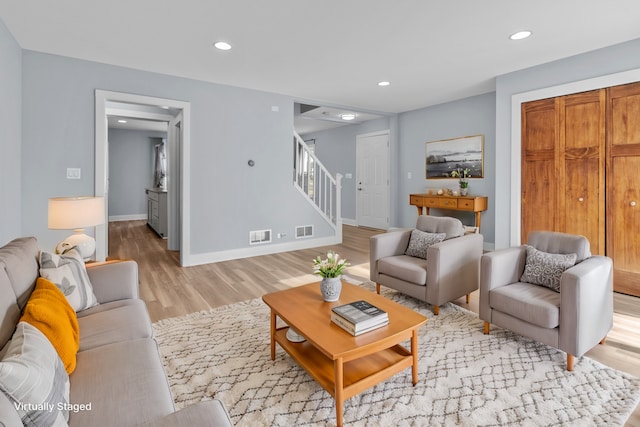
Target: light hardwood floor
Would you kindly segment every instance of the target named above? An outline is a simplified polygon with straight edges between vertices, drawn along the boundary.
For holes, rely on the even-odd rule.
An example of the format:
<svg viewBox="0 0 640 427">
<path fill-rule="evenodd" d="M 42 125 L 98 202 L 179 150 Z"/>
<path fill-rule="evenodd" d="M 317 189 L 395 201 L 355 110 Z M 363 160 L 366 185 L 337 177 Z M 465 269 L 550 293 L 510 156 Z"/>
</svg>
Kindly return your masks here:
<svg viewBox="0 0 640 427">
<path fill-rule="evenodd" d="M 152 321 L 186 314 L 259 297 L 266 293 L 319 280 L 312 273 L 312 259 L 319 255 L 324 256 L 328 249 L 333 249 L 352 263 L 345 273 L 357 280 L 369 280 L 369 237 L 382 231 L 348 226 L 343 227 L 343 243 L 339 245 L 262 256 L 183 268 L 179 266 L 179 253 L 166 251 L 166 240 L 161 239 L 142 221 L 109 222 L 110 259 L 135 259 L 139 265 L 141 298 L 146 302 Z M 606 344 L 597 346 L 586 354 L 590 357 L 614 368 L 640 376 L 640 298 L 615 293 L 614 300 L 614 326 L 607 338 Z M 469 305 L 463 297 L 454 303 L 478 313 L 478 291 L 472 293 Z M 626 426 L 640 427 L 640 404 L 626 424 Z"/>
</svg>

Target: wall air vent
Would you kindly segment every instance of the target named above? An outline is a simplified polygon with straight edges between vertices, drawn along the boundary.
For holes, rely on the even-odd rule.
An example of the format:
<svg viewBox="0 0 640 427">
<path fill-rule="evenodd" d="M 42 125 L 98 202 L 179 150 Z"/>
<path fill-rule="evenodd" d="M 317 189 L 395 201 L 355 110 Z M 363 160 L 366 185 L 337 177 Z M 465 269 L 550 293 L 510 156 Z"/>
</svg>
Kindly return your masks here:
<svg viewBox="0 0 640 427">
<path fill-rule="evenodd" d="M 251 245 L 267 243 L 270 243 L 271 241 L 272 230 L 262 230 L 250 231 L 249 236 L 249 244 Z"/>
<path fill-rule="evenodd" d="M 308 225 L 306 226 L 297 226 L 295 230 L 295 234 L 296 238 L 302 238 L 309 237 L 313 236 L 313 225 Z"/>
</svg>

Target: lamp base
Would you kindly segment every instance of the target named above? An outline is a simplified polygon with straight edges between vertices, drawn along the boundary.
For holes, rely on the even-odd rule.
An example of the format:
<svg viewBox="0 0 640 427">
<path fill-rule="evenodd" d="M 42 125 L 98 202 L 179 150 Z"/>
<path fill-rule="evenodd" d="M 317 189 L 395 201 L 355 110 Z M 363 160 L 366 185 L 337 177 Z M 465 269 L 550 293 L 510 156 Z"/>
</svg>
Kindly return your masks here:
<svg viewBox="0 0 640 427">
<path fill-rule="evenodd" d="M 96 243 L 94 238 L 84 234 L 84 229 L 75 230 L 75 233 L 62 241 L 56 246 L 55 251 L 58 254 L 62 254 L 75 246 L 84 260 L 89 260 L 95 251 Z"/>
</svg>

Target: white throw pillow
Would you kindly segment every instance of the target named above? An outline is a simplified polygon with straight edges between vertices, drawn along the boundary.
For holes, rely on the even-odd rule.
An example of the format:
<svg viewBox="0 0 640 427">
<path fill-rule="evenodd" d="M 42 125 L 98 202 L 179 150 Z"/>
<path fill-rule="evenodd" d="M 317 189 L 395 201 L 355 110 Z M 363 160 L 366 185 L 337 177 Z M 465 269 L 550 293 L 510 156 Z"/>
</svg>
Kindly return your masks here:
<svg viewBox="0 0 640 427">
<path fill-rule="evenodd" d="M 98 304 L 90 282 L 84 261 L 77 249 L 73 248 L 60 255 L 42 251 L 39 258 L 40 268 L 40 275 L 52 282 L 60 289 L 76 312 L 84 310 Z"/>
<path fill-rule="evenodd" d="M 560 292 L 560 279 L 564 271 L 576 264 L 577 254 L 553 254 L 540 251 L 529 245 L 526 245 L 527 255 L 526 253 L 525 269 L 520 281 L 547 287 L 557 292 Z"/>
<path fill-rule="evenodd" d="M 68 375 L 55 349 L 44 335 L 35 327 L 25 322 L 19 322 L 2 360 L 0 362 L 0 389 L 9 398 L 25 426 L 35 427 L 44 426 L 67 426 L 70 384 Z"/>
<path fill-rule="evenodd" d="M 446 236 L 446 233 L 433 233 L 425 232 L 417 229 L 413 229 L 411 234 L 409 243 L 404 255 L 426 259 L 427 259 L 427 251 L 430 246 L 443 241 Z"/>
</svg>

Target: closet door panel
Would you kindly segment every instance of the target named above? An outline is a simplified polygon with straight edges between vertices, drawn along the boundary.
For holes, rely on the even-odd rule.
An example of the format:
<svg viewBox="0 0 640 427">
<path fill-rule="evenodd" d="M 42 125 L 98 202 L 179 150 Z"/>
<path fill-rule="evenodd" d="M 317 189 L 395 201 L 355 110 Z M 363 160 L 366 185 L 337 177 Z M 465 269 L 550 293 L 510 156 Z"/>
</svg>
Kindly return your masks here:
<svg viewBox="0 0 640 427">
<path fill-rule="evenodd" d="M 558 103 L 556 99 L 539 100 L 522 104 L 522 138 L 521 221 L 521 242 L 525 244 L 529 232 L 537 230 L 557 231 L 558 215 L 558 163 L 556 157 L 559 123 L 556 111 Z"/>
<path fill-rule="evenodd" d="M 634 175 L 634 171 L 640 171 L 640 156 L 615 157 L 612 162 L 612 171 L 615 176 L 615 188 L 609 193 L 610 223 L 612 227 L 609 236 L 610 245 L 608 255 L 614 259 L 614 286 L 617 291 L 640 295 L 640 246 L 638 242 L 640 234 L 640 191 L 638 191 L 638 177 Z M 626 173 L 632 174 L 626 177 Z"/>
<path fill-rule="evenodd" d="M 612 87 L 608 89 L 607 110 L 608 123 L 607 132 L 608 143 L 607 152 L 607 255 L 614 259 L 614 289 L 620 292 L 640 296 L 640 123 L 640 83 Z"/>
<path fill-rule="evenodd" d="M 524 162 L 522 169 L 523 177 L 527 177 L 527 183 L 523 180 L 522 203 L 522 234 L 521 239 L 522 243 L 526 243 L 528 233 L 531 231 L 541 230 L 556 231 L 558 212 L 556 207 L 557 193 L 557 187 L 556 182 L 557 178 L 555 162 L 546 160 Z"/>
<path fill-rule="evenodd" d="M 564 195 L 565 203 L 562 211 L 563 226 L 561 231 L 572 234 L 583 235 L 589 239 L 592 254 L 604 255 L 605 248 L 604 219 L 604 204 L 600 199 L 600 192 L 594 192 L 593 188 L 597 189 L 600 184 L 598 172 L 598 159 L 587 159 L 571 160 L 564 161 L 566 168 L 566 182 Z M 595 170 L 596 172 L 589 172 Z"/>
<path fill-rule="evenodd" d="M 601 255 L 605 254 L 605 181 L 604 177 L 605 159 L 605 109 L 606 93 L 603 89 L 561 97 L 560 103 L 560 121 L 561 127 L 559 147 L 562 151 L 559 156 L 560 164 L 559 182 L 561 197 L 559 205 L 560 217 L 559 230 L 567 233 L 583 235 L 589 239 L 592 253 Z"/>
</svg>

